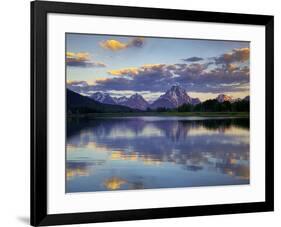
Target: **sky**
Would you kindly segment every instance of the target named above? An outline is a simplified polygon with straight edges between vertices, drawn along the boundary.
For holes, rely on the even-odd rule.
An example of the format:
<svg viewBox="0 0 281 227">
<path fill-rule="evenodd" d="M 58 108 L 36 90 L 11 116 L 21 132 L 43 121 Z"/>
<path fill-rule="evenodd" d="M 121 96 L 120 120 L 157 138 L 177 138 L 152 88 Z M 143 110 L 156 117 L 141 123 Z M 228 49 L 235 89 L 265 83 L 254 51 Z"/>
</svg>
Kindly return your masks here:
<svg viewBox="0 0 281 227">
<path fill-rule="evenodd" d="M 178 85 L 184 88 L 190 96 L 194 98 L 198 97 L 202 101 L 213 98 L 222 93 L 238 98 L 243 98 L 249 94 L 249 81 L 250 77 L 249 66 L 250 43 L 241 41 L 205 40 L 201 39 L 184 39 L 152 37 L 119 36 L 66 33 L 66 73 L 67 87 L 84 95 L 90 95 L 95 92 L 99 91 L 108 93 L 114 97 L 129 96 L 136 93 L 140 94 L 149 101 L 154 100 L 174 85 Z"/>
</svg>

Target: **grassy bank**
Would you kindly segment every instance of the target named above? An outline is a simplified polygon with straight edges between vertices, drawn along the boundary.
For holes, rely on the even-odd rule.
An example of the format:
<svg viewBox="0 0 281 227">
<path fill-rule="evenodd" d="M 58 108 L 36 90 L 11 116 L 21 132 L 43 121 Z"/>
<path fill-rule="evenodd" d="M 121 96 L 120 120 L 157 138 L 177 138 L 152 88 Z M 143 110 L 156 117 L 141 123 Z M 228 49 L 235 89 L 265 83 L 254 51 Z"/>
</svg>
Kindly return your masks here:
<svg viewBox="0 0 281 227">
<path fill-rule="evenodd" d="M 79 117 L 86 118 L 108 117 L 123 117 L 144 116 L 164 116 L 168 117 L 177 116 L 186 116 L 207 117 L 249 117 L 249 112 L 129 112 L 127 113 L 98 113 L 78 114 L 68 114 L 68 117 L 73 118 Z"/>
</svg>

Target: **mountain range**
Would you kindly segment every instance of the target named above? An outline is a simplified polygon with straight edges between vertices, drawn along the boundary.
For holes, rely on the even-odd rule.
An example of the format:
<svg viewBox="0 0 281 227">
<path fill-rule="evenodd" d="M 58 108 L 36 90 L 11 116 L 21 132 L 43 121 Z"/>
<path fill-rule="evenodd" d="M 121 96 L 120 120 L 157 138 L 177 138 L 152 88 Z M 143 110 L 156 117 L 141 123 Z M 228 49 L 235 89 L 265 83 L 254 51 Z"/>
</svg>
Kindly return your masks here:
<svg viewBox="0 0 281 227">
<path fill-rule="evenodd" d="M 68 89 L 67 90 L 67 95 L 66 93 L 67 101 L 67 112 L 70 113 L 86 113 L 90 112 L 99 113 L 105 113 L 109 112 L 113 113 L 126 112 L 134 112 L 135 110 L 125 106 L 108 104 L 102 103 L 94 100 L 88 97 L 84 96 L 81 95 Z"/>
<path fill-rule="evenodd" d="M 219 94 L 216 99 L 217 101 L 221 103 L 227 101 L 231 102 L 229 103 L 233 103 L 235 102 L 244 100 L 245 101 L 250 101 L 250 96 L 247 96 L 242 99 L 240 98 L 234 99 L 232 98 L 234 97 L 223 94 Z"/>
<path fill-rule="evenodd" d="M 153 102 L 151 104 L 143 98 L 143 96 L 137 93 L 129 97 L 124 96 L 120 97 L 113 97 L 109 95 L 111 94 L 100 92 L 96 92 L 91 95 L 87 97 L 85 96 L 80 96 L 84 99 L 82 103 L 86 103 L 88 104 L 91 100 L 97 107 L 97 104 L 102 104 L 107 106 L 98 107 L 102 109 L 113 108 L 114 113 L 114 106 L 125 111 L 124 107 L 128 107 L 127 112 L 128 110 L 132 111 L 132 109 L 137 110 L 147 110 L 148 108 L 152 109 L 162 108 L 171 109 L 176 108 L 185 104 L 197 105 L 201 102 L 199 98 L 193 98 L 188 95 L 185 89 L 179 86 L 173 86 Z M 230 96 L 223 94 L 219 94 L 216 98 L 217 101 L 221 103 L 227 101 L 232 103 L 237 101 L 241 101 L 241 99 L 234 99 Z M 250 97 L 247 96 L 242 100 L 249 101 Z M 71 93 L 80 94 L 68 90 L 73 97 L 75 95 Z"/>
<path fill-rule="evenodd" d="M 107 93 L 97 92 L 88 97 L 96 101 L 106 104 L 115 104 L 129 107 L 133 109 L 145 110 L 148 108 L 152 109 L 163 108 L 175 108 L 180 106 L 184 104 L 190 104 L 195 105 L 201 102 L 200 99 L 196 98 L 192 98 L 187 94 L 186 90 L 179 86 L 172 86 L 166 93 L 162 95 L 152 103 L 151 104 L 143 98 L 143 96 L 137 93 L 129 97 L 123 96 L 119 98 L 112 97 Z"/>
</svg>

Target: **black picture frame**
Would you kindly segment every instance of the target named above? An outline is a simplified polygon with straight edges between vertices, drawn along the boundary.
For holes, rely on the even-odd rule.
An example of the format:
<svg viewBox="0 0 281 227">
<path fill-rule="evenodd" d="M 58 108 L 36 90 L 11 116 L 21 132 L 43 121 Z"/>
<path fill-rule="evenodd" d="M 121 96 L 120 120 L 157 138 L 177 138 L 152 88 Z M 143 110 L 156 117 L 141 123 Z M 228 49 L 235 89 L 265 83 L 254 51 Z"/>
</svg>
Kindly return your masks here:
<svg viewBox="0 0 281 227">
<path fill-rule="evenodd" d="M 274 16 L 258 15 L 196 11 L 168 9 L 146 8 L 72 3 L 54 2 L 35 1 L 31 3 L 31 195 L 31 225 L 36 226 L 101 222 L 164 218 L 210 215 L 242 213 L 249 212 L 262 212 L 274 210 L 274 101 Z M 238 203 L 234 204 L 169 207 L 146 209 L 96 212 L 78 213 L 55 214 L 47 215 L 47 14 L 49 13 L 112 16 L 118 17 L 137 18 L 144 18 L 168 20 L 209 22 L 243 24 L 248 25 L 261 25 L 265 26 L 266 46 L 266 69 L 265 73 L 266 77 L 266 129 L 265 133 L 266 143 L 265 152 L 266 150 L 265 198 L 265 202 Z"/>
</svg>

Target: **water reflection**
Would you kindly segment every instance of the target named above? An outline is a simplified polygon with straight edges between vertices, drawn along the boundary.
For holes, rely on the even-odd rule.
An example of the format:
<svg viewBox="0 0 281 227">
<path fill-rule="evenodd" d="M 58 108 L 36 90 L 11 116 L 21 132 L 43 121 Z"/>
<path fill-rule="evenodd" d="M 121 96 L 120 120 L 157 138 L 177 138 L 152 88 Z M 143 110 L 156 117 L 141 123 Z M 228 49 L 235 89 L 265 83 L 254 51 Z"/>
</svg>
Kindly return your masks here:
<svg viewBox="0 0 281 227">
<path fill-rule="evenodd" d="M 120 188 L 122 184 L 127 183 L 127 181 L 121 178 L 117 177 L 112 177 L 109 179 L 105 180 L 104 184 L 106 188 L 111 190 L 115 190 Z"/>
<path fill-rule="evenodd" d="M 249 184 L 249 118 L 234 119 L 204 118 L 184 117 L 129 117 L 127 118 L 101 118 L 93 120 L 74 120 L 68 122 L 67 135 L 67 168 L 66 172 L 67 182 L 67 192 L 76 192 L 108 190 L 154 188 L 222 185 Z"/>
<path fill-rule="evenodd" d="M 67 180 L 70 180 L 76 177 L 77 175 L 78 177 L 85 176 L 89 176 L 90 174 L 88 166 L 92 166 L 91 165 L 87 165 L 87 163 L 81 162 L 83 163 L 77 162 L 69 162 L 67 163 L 66 174 Z"/>
</svg>

